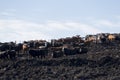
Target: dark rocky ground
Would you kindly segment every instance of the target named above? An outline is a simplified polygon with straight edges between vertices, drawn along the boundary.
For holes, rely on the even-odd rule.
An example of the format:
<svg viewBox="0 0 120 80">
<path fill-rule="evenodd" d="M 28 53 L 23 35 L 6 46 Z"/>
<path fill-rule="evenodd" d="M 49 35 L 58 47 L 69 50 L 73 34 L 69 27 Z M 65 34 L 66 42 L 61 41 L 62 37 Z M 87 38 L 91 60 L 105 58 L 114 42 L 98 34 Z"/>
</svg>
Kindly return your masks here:
<svg viewBox="0 0 120 80">
<path fill-rule="evenodd" d="M 87 47 L 89 51 L 87 54 L 81 54 L 66 56 L 57 58 L 47 59 L 49 58 L 43 59 L 39 59 L 29 58 L 27 54 L 20 54 L 16 60 L 0 60 L 0 80 L 120 80 L 120 44 L 96 44 L 92 44 L 88 46 Z"/>
</svg>

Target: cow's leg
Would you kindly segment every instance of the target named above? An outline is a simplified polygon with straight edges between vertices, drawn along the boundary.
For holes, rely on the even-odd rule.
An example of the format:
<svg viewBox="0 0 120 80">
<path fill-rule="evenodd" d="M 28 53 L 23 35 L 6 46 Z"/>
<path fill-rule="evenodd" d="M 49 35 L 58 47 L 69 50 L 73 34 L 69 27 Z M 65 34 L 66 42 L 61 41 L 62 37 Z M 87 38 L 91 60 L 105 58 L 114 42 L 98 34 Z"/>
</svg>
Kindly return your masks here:
<svg viewBox="0 0 120 80">
<path fill-rule="evenodd" d="M 45 58 L 45 54 L 43 54 L 43 58 Z"/>
<path fill-rule="evenodd" d="M 39 55 L 36 57 L 39 58 Z"/>
<path fill-rule="evenodd" d="M 41 60 L 43 56 L 44 55 L 41 55 Z"/>
</svg>

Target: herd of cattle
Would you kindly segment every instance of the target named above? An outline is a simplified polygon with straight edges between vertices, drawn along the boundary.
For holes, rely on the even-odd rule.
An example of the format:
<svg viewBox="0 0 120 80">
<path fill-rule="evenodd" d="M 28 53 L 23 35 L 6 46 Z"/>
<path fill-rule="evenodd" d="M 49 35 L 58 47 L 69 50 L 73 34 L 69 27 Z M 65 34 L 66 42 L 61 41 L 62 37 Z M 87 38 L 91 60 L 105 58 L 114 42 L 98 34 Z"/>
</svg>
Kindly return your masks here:
<svg viewBox="0 0 120 80">
<path fill-rule="evenodd" d="M 17 54 L 27 54 L 32 57 L 38 57 L 45 58 L 46 56 L 49 57 L 49 56 L 54 58 L 70 55 L 74 55 L 76 54 L 87 53 L 88 51 L 87 47 L 86 49 L 87 43 L 93 43 L 100 44 L 116 41 L 120 41 L 120 34 L 101 33 L 100 34 L 92 35 L 86 35 L 85 37 L 81 37 L 78 35 L 71 37 L 62 38 L 58 39 L 52 39 L 51 42 L 47 42 L 46 40 L 35 40 L 25 41 L 22 43 L 10 42 L 0 43 L 0 59 L 15 59 L 17 58 Z"/>
</svg>

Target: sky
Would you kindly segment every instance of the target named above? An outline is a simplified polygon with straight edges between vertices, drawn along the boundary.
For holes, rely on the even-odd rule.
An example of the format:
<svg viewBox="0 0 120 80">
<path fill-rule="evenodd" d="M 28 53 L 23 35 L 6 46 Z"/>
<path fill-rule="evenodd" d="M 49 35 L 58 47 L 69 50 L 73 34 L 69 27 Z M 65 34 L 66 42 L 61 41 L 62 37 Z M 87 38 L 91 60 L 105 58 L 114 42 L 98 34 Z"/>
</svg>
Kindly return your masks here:
<svg viewBox="0 0 120 80">
<path fill-rule="evenodd" d="M 0 0 L 0 42 L 14 41 L 18 41 L 18 42 L 26 40 L 38 40 L 43 39 L 48 40 L 62 38 L 69 37 L 77 35 L 79 35 L 83 37 L 86 35 L 90 34 L 105 33 L 119 33 L 120 31 L 120 0 Z"/>
</svg>

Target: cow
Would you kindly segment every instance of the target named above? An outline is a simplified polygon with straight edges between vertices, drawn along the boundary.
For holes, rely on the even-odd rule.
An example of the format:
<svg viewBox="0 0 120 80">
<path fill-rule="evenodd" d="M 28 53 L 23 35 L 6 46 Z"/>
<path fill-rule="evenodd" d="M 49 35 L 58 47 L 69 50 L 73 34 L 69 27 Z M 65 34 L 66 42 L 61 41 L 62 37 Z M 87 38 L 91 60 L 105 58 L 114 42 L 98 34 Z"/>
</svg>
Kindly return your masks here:
<svg viewBox="0 0 120 80">
<path fill-rule="evenodd" d="M 22 49 L 23 53 L 27 53 L 28 49 L 29 49 L 29 45 L 25 43 L 22 45 Z"/>
<path fill-rule="evenodd" d="M 68 56 L 66 55 L 74 55 L 78 53 L 78 51 L 74 48 L 67 48 L 63 47 L 62 49 L 62 53 L 63 51 L 64 55 Z"/>
<path fill-rule="evenodd" d="M 0 51 L 3 51 L 10 50 L 11 46 L 7 43 L 4 43 L 0 45 Z"/>
<path fill-rule="evenodd" d="M 85 38 L 85 42 L 93 42 L 95 39 L 93 35 L 87 35 Z"/>
<path fill-rule="evenodd" d="M 23 44 L 22 43 L 18 43 L 17 45 L 16 43 L 14 50 L 15 48 L 15 50 L 18 54 L 22 52 Z"/>
<path fill-rule="evenodd" d="M 46 56 L 48 51 L 46 50 L 48 49 L 30 49 L 29 51 L 29 55 L 33 57 L 39 57 L 37 58 L 41 57 L 42 58 L 40 59 L 45 58 L 45 56 Z"/>
<path fill-rule="evenodd" d="M 120 33 L 118 34 L 113 34 L 117 37 L 115 39 L 116 41 L 120 41 Z"/>
<path fill-rule="evenodd" d="M 84 47 L 80 47 L 82 48 L 79 48 L 79 52 L 80 54 L 85 53 L 89 52 L 88 51 L 88 49 Z"/>
<path fill-rule="evenodd" d="M 53 51 L 52 53 L 52 57 L 55 58 L 56 58 L 64 56 L 63 52 L 61 51 Z"/>
<path fill-rule="evenodd" d="M 8 55 L 6 51 L 2 51 L 1 53 L 0 51 L 0 59 L 8 59 Z"/>
<path fill-rule="evenodd" d="M 16 51 L 14 50 L 6 50 L 8 51 L 4 51 L 0 52 L 0 59 L 16 59 Z"/>
<path fill-rule="evenodd" d="M 16 59 L 16 51 L 14 50 L 8 50 L 7 52 L 9 60 L 10 59 Z"/>
<path fill-rule="evenodd" d="M 62 39 L 57 40 L 53 39 L 51 41 L 51 46 L 54 47 L 59 47 L 63 45 L 63 43 Z"/>
<path fill-rule="evenodd" d="M 109 33 L 100 33 L 102 34 L 97 34 L 98 38 L 98 42 L 103 43 L 103 44 L 107 42 L 108 41 L 108 37 Z"/>
<path fill-rule="evenodd" d="M 111 41 L 115 40 L 116 36 L 112 34 L 109 34 L 108 36 L 108 40 Z"/>
<path fill-rule="evenodd" d="M 65 47 L 63 45 L 62 50 L 62 51 L 64 54 L 64 55 L 68 56 L 66 55 L 70 55 L 81 54 L 89 52 L 88 51 L 88 49 L 87 48 L 83 46 L 79 47 L 75 47 L 71 48 Z"/>
</svg>

